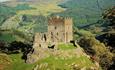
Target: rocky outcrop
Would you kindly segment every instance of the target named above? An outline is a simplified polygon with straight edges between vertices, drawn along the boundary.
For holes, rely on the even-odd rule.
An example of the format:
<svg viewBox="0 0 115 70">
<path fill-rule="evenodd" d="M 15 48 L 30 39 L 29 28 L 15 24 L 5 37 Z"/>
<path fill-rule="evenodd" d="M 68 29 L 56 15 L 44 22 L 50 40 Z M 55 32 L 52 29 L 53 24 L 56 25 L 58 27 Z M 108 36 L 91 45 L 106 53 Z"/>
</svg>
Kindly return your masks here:
<svg viewBox="0 0 115 70">
<path fill-rule="evenodd" d="M 82 48 L 79 48 L 81 47 L 77 44 L 76 43 L 77 48 L 73 49 L 64 50 L 60 49 L 56 48 L 58 49 L 54 48 L 55 49 L 45 48 L 40 47 L 38 48 L 39 47 L 34 47 L 34 49 L 33 53 L 29 53 L 27 56 L 27 61 L 25 62 L 30 63 L 34 63 L 38 61 L 39 60 L 46 58 L 50 56 L 53 56 L 57 58 L 55 59 L 61 58 L 62 59 L 66 59 L 71 58 L 75 56 L 77 57 L 84 56 L 89 56 L 85 54 Z"/>
<path fill-rule="evenodd" d="M 27 55 L 27 59 L 26 63 L 31 63 L 29 64 L 37 62 L 38 60 L 43 59 L 49 57 L 48 50 L 47 48 L 35 48 L 33 52 L 34 53 L 30 53 Z"/>
</svg>

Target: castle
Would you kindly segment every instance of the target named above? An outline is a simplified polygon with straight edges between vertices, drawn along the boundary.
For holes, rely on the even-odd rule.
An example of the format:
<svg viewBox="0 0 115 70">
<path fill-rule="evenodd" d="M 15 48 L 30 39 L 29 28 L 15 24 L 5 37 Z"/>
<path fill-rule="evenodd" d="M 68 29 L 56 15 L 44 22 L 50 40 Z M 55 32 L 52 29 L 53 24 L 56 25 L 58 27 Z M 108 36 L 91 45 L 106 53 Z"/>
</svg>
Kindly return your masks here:
<svg viewBox="0 0 115 70">
<path fill-rule="evenodd" d="M 29 63 L 33 63 L 37 61 L 38 60 L 48 57 L 49 56 L 48 52 L 49 53 L 51 54 L 50 49 L 47 48 L 50 48 L 56 50 L 54 51 L 59 50 L 57 45 L 61 43 L 69 43 L 72 39 L 73 41 L 73 30 L 72 25 L 73 27 L 72 22 L 73 24 L 72 18 L 66 17 L 67 18 L 63 18 L 58 16 L 56 17 L 54 17 L 48 18 L 48 23 L 47 32 L 40 33 L 40 32 L 35 33 L 35 36 L 33 46 L 33 51 L 31 52 L 27 55 L 27 59 L 26 62 Z"/>
<path fill-rule="evenodd" d="M 73 23 L 72 18 L 66 17 L 67 18 L 63 18 L 58 16 L 54 17 L 48 18 L 48 23 L 47 32 L 42 33 L 38 33 L 40 32 L 35 33 L 35 37 L 34 40 L 35 38 L 33 48 L 36 47 L 40 47 L 47 48 L 49 46 L 55 45 L 59 43 L 67 43 L 71 41 L 72 39 L 73 41 L 73 30 L 72 25 Z"/>
</svg>

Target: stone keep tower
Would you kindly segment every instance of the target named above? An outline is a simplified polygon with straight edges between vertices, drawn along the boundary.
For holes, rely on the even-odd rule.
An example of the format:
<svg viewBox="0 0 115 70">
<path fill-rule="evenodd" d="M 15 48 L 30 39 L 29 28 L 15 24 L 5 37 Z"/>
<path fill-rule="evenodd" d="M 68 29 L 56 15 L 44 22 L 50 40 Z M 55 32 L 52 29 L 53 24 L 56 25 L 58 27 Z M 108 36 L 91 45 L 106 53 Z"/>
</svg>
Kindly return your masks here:
<svg viewBox="0 0 115 70">
<path fill-rule="evenodd" d="M 49 42 L 54 43 L 65 42 L 66 43 L 71 41 L 72 39 L 73 41 L 73 30 L 72 25 L 73 21 L 72 23 L 72 18 L 67 18 L 69 17 L 65 18 L 63 18 L 58 16 L 56 17 L 49 18 L 48 23 L 48 33 L 49 37 L 48 35 L 49 39 Z"/>
<path fill-rule="evenodd" d="M 72 39 L 73 41 L 73 30 L 72 25 L 73 21 L 72 23 L 72 18 L 68 18 L 67 16 L 67 18 L 57 17 L 52 17 L 48 19 L 48 25 L 47 32 L 41 33 L 38 32 L 36 33 L 35 34 L 34 47 L 42 47 L 47 48 L 49 44 L 51 45 L 55 45 L 59 43 L 63 43 L 61 42 L 66 43 L 67 43 L 71 41 Z"/>
<path fill-rule="evenodd" d="M 73 40 L 73 26 L 72 28 L 73 24 L 72 26 L 73 23 L 72 18 L 67 17 L 67 18 L 64 19 L 64 25 L 65 37 L 65 42 L 71 42 L 69 41 Z"/>
</svg>

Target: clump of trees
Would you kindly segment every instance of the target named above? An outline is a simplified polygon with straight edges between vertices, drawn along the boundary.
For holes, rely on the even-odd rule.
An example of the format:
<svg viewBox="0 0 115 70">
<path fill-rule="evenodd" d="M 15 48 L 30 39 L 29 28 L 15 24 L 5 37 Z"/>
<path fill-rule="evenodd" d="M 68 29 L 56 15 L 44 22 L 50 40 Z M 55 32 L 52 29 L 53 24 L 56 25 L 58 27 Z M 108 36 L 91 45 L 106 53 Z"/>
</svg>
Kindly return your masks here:
<svg viewBox="0 0 115 70">
<path fill-rule="evenodd" d="M 102 14 L 103 18 L 104 19 L 109 21 L 111 26 L 114 25 L 115 27 L 115 6 L 107 10 Z"/>
<path fill-rule="evenodd" d="M 8 54 L 15 54 L 22 53 L 23 54 L 22 59 L 26 60 L 27 58 L 27 54 L 33 50 L 32 45 L 18 41 L 14 41 L 10 43 L 5 42 L 1 41 L 0 42 L 0 52 Z"/>
<path fill-rule="evenodd" d="M 85 49 L 86 53 L 92 56 L 95 56 L 96 57 L 96 61 L 99 62 L 99 63 L 101 66 L 103 70 L 107 70 L 111 65 L 113 61 L 112 62 L 113 56 L 113 54 L 106 48 L 104 44 L 99 41 L 94 38 L 96 37 L 91 37 L 85 36 L 81 38 L 79 42 L 79 45 Z"/>
<path fill-rule="evenodd" d="M 32 45 L 18 41 L 14 41 L 10 43 L 6 42 L 0 41 L 0 51 L 8 54 L 18 53 L 27 51 L 28 50 L 32 49 Z"/>
</svg>

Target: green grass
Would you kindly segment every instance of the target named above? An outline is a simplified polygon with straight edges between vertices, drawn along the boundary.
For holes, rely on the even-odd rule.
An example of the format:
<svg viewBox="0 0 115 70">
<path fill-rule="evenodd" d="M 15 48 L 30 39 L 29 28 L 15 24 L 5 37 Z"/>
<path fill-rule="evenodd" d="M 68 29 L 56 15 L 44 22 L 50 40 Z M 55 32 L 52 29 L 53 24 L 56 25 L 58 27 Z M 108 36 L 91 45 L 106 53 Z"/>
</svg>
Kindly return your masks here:
<svg viewBox="0 0 115 70">
<path fill-rule="evenodd" d="M 11 60 L 6 54 L 0 53 L 0 70 L 4 70 L 9 68 L 11 65 Z"/>
<path fill-rule="evenodd" d="M 23 42 L 27 40 L 26 36 L 24 39 L 21 35 L 19 35 L 15 34 L 14 31 L 1 31 L 0 37 L 0 41 L 2 41 L 10 43 L 14 41 L 19 41 Z M 24 34 L 22 33 L 20 32 L 20 34 Z M 29 38 L 28 40 L 30 40 Z M 19 33 L 19 32 L 18 31 L 18 33 Z"/>
<path fill-rule="evenodd" d="M 0 36 L 0 40 L 7 42 L 10 42 L 15 41 L 15 37 L 10 33 L 2 33 Z"/>
<path fill-rule="evenodd" d="M 79 29 L 77 33 L 82 36 L 85 36 L 83 35 L 88 36 L 94 36 L 94 34 L 93 34 L 89 31 L 82 29 L 80 29 L 80 31 Z"/>
<path fill-rule="evenodd" d="M 48 69 L 53 70 L 71 70 L 72 68 L 72 64 L 78 65 L 79 68 L 84 68 L 82 67 L 90 68 L 91 66 L 94 67 L 94 64 L 90 59 L 83 55 L 78 56 L 80 57 L 76 56 L 73 55 L 75 54 L 69 54 L 74 56 L 71 57 L 72 58 L 65 57 L 67 55 L 64 53 L 62 53 L 66 55 L 64 56 L 64 55 L 60 57 L 58 56 L 53 55 L 55 56 L 51 55 L 50 56 L 50 57 L 43 59 L 39 60 L 38 62 L 38 66 L 39 70 L 44 70 Z M 73 46 L 73 44 L 67 44 L 61 43 L 63 44 L 59 44 L 58 46 L 60 50 L 66 51 L 75 49 L 76 47 Z M 46 63 L 46 67 L 45 65 Z"/>
<path fill-rule="evenodd" d="M 36 9 L 26 10 L 22 10 L 17 12 L 17 14 L 23 15 L 24 14 L 34 15 L 38 15 L 43 14 L 41 15 L 47 16 L 53 13 L 61 12 L 65 10 L 66 9 L 60 8 L 62 7 L 57 6 L 57 2 L 56 4 L 53 0 L 53 2 L 49 4 L 49 3 L 44 4 L 40 4 L 36 6 L 37 5 L 29 5 L 33 8 L 34 8 Z"/>
<path fill-rule="evenodd" d="M 38 63 L 38 66 L 39 70 L 48 70 L 46 69 L 55 70 L 71 70 L 73 66 L 71 65 L 74 64 L 78 66 L 78 68 L 84 68 L 82 67 L 90 68 L 92 65 L 94 68 L 94 63 L 85 56 L 83 55 L 84 56 L 80 55 L 78 58 L 78 56 L 74 56 L 70 58 L 66 58 L 62 56 L 63 57 L 61 57 L 50 55 L 51 56 L 40 60 L 37 62 L 33 64 L 29 64 L 25 63 L 25 61 L 21 59 L 22 55 L 23 54 L 10 54 L 9 57 L 12 61 L 11 60 L 11 65 L 5 70 L 32 70 Z M 71 44 L 59 44 L 59 48 L 64 51 L 68 51 L 70 49 L 71 50 L 77 48 L 75 47 Z M 47 64 L 47 66 L 44 65 Z M 72 53 L 71 55 L 73 55 Z"/>
<path fill-rule="evenodd" d="M 10 67 L 11 68 L 6 70 L 32 70 L 33 69 L 35 64 L 28 64 L 24 62 L 25 61 L 21 59 L 21 56 L 23 55 L 19 54 L 12 54 L 8 56 L 12 59 L 12 66 Z"/>
<path fill-rule="evenodd" d="M 72 45 L 74 44 L 60 44 L 58 45 L 59 49 L 65 50 L 73 49 L 77 48 Z"/>
<path fill-rule="evenodd" d="M 70 59 L 65 59 L 65 60 L 60 58 L 56 59 L 56 57 L 51 57 L 53 56 L 49 57 L 45 59 L 39 61 L 38 63 L 39 67 L 41 63 L 42 64 L 45 63 L 43 64 L 47 63 L 49 65 L 46 67 L 41 67 L 40 70 L 44 70 L 48 69 L 55 70 L 70 70 L 71 68 L 72 63 L 73 64 L 77 64 L 79 68 L 83 68 L 84 67 L 88 68 L 92 66 L 93 66 L 93 64 L 87 57 L 83 56 L 79 57 L 80 58 L 74 57 Z"/>
</svg>

